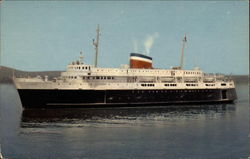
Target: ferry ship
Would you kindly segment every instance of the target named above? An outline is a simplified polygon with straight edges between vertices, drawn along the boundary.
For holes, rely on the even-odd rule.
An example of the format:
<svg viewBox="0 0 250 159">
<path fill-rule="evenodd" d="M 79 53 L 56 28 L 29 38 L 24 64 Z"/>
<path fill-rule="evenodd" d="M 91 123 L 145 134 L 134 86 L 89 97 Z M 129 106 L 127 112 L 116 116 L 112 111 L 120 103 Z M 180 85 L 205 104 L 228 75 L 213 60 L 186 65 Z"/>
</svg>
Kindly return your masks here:
<svg viewBox="0 0 250 159">
<path fill-rule="evenodd" d="M 129 59 L 129 65 L 124 65 L 120 68 L 102 68 L 97 66 L 98 60 L 98 50 L 100 30 L 98 25 L 96 40 L 92 40 L 95 48 L 95 61 L 94 65 L 89 65 L 84 63 L 82 54 L 81 52 L 79 60 L 74 61 L 69 64 L 65 72 L 61 72 L 60 76 L 51 80 L 47 76 L 43 77 L 37 77 L 19 78 L 13 76 L 13 80 L 19 94 L 23 108 L 37 108 L 76 107 L 106 107 L 104 106 L 117 107 L 127 106 L 166 105 L 173 104 L 177 106 L 178 104 L 199 103 L 232 102 L 237 99 L 234 81 L 229 77 L 219 74 L 205 74 L 198 67 L 191 70 L 187 70 L 183 69 L 183 61 L 184 49 L 186 41 L 186 35 L 183 40 L 180 66 L 167 69 L 159 69 L 153 67 L 153 61 L 152 57 L 138 53 L 131 53 Z"/>
</svg>

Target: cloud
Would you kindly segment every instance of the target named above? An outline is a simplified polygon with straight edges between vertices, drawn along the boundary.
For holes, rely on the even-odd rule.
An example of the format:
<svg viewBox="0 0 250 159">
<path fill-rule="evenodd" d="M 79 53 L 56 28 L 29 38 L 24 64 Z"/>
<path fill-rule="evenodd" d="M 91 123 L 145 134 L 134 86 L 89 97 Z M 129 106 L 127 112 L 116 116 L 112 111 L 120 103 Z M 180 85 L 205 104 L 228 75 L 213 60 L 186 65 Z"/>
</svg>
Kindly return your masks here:
<svg viewBox="0 0 250 159">
<path fill-rule="evenodd" d="M 159 37 L 159 33 L 157 32 L 152 35 L 147 35 L 147 37 L 145 41 L 144 40 L 145 51 L 148 56 L 150 53 L 150 51 L 154 43 L 155 39 Z"/>
</svg>

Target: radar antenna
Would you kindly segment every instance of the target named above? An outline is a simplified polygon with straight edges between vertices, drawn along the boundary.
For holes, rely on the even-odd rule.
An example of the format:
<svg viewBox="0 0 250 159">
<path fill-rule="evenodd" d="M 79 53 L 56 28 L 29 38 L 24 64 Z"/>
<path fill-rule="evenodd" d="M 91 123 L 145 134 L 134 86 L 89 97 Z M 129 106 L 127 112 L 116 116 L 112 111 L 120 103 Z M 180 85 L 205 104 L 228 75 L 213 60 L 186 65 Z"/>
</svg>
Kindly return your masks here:
<svg viewBox="0 0 250 159">
<path fill-rule="evenodd" d="M 99 24 L 98 24 L 96 32 L 97 32 L 96 41 L 94 38 L 93 40 L 93 44 L 95 48 L 96 53 L 95 54 L 95 63 L 94 64 L 96 68 L 98 64 L 98 51 L 99 41 L 100 31 Z"/>
<path fill-rule="evenodd" d="M 180 65 L 180 69 L 184 68 L 183 67 L 184 51 L 186 41 L 187 43 L 186 35 L 185 33 L 185 35 L 182 41 L 183 41 L 182 49 L 181 54 Z"/>
</svg>

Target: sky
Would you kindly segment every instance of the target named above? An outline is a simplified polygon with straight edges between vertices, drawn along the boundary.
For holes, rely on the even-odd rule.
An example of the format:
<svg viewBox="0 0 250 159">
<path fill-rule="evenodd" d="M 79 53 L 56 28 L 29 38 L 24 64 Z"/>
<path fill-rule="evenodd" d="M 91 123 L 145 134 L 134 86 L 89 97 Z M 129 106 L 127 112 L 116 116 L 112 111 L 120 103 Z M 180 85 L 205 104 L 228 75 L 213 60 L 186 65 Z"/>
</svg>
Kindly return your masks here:
<svg viewBox="0 0 250 159">
<path fill-rule="evenodd" d="M 60 70 L 65 70 L 67 64 L 74 60 L 78 59 L 80 51 L 83 51 L 85 63 L 93 65 L 94 61 L 95 51 L 91 40 L 96 37 L 96 28 L 99 23 L 101 31 L 99 48 L 98 67 L 120 67 L 121 64 L 128 64 L 129 56 L 130 52 L 136 52 L 148 55 L 153 58 L 153 66 L 156 68 L 168 68 L 179 65 L 183 38 L 186 33 L 187 41 L 184 52 L 184 69 L 192 69 L 199 66 L 203 71 L 208 73 L 241 74 L 249 74 L 249 10 L 247 1 L 5 1 L 0 4 L 1 24 L 0 22 L 1 36 L 1 45 L 0 64 L 6 66 L 27 71 Z"/>
</svg>

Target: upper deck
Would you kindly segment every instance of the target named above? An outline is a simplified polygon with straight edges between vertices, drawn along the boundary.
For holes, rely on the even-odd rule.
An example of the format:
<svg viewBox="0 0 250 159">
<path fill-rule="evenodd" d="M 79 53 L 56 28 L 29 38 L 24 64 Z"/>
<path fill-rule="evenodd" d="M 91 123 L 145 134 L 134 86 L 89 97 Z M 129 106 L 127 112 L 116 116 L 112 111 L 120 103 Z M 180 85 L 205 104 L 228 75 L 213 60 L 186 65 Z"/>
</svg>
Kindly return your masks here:
<svg viewBox="0 0 250 159">
<path fill-rule="evenodd" d="M 82 75 L 91 76 L 89 75 L 96 76 L 163 76 L 180 77 L 184 77 L 182 76 L 189 77 L 201 77 L 203 76 L 203 72 L 197 68 L 193 70 L 186 70 L 166 69 L 149 69 L 121 68 L 97 68 L 90 65 L 87 65 L 79 63 L 80 64 L 68 64 L 66 72 L 62 72 L 61 76 L 75 76 Z"/>
</svg>

